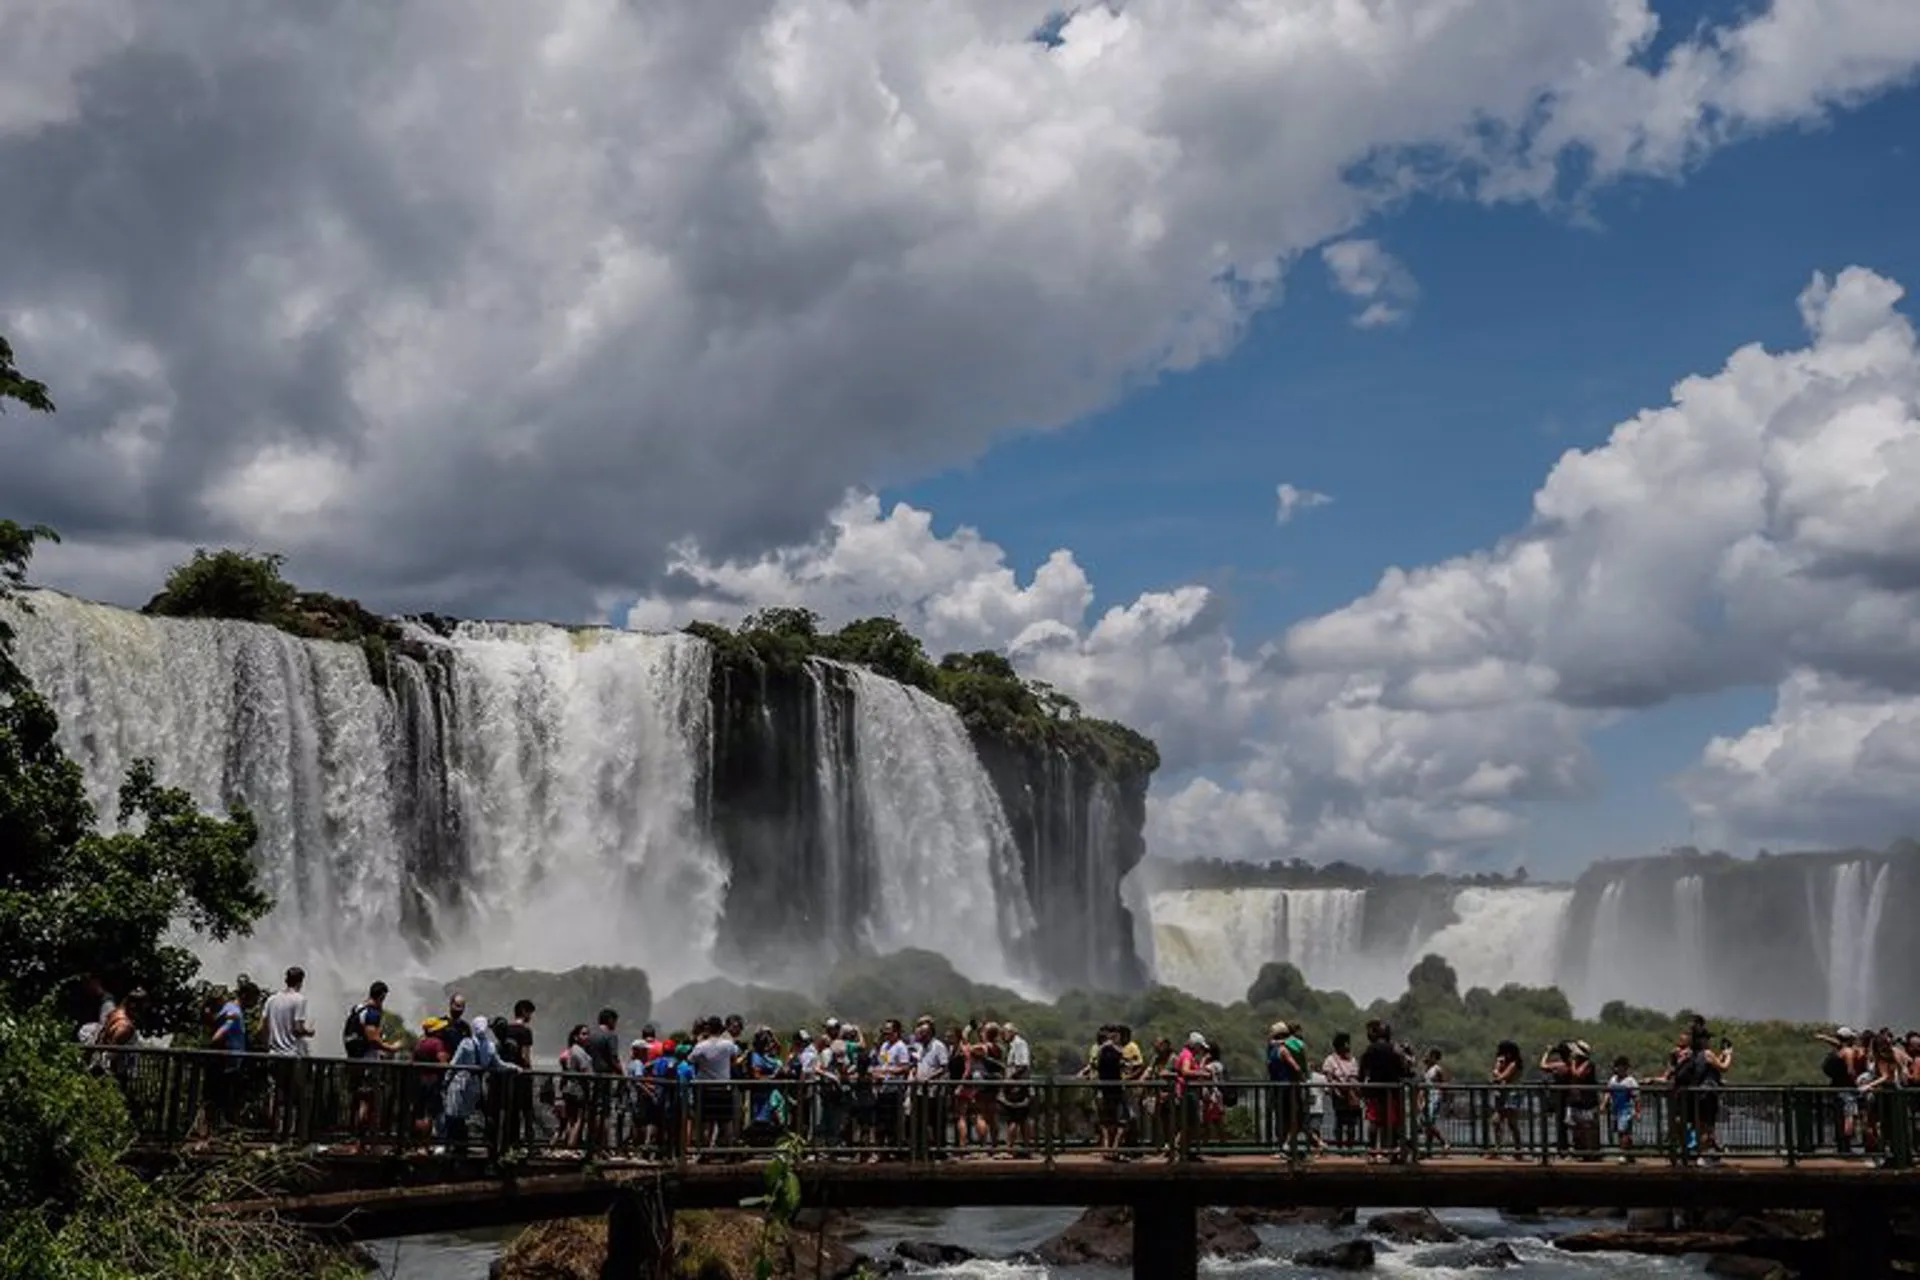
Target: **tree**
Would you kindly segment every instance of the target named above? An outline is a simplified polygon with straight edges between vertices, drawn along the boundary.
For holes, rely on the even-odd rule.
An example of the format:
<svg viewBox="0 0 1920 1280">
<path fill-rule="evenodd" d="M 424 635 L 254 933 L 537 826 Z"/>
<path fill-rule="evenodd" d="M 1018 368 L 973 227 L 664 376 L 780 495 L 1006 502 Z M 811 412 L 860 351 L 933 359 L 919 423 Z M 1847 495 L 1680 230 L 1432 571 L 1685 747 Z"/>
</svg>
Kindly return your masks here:
<svg viewBox="0 0 1920 1280">
<path fill-rule="evenodd" d="M 228 549 L 211 552 L 196 548 L 191 560 L 172 569 L 161 590 L 143 609 L 148 613 L 163 616 L 232 619 L 280 626 L 287 621 L 298 599 L 298 590 L 282 576 L 285 557 L 276 553 L 257 553 Z"/>
<path fill-rule="evenodd" d="M 780 636 L 811 641 L 818 636 L 820 619 L 812 610 L 800 607 L 770 607 L 753 612 L 741 623 L 741 632 L 765 631 Z"/>
<path fill-rule="evenodd" d="M 171 938 L 177 920 L 216 940 L 248 930 L 272 905 L 257 882 L 251 854 L 257 831 L 251 817 L 236 806 L 224 819 L 203 814 L 187 793 L 159 785 L 150 762 L 138 762 L 119 793 L 119 831 L 101 834 L 79 769 L 58 744 L 58 718 L 13 658 L 11 629 L 0 617 L 0 850 L 0 995 L 0 1003 L 27 1010 L 67 996 L 91 975 L 122 993 L 138 985 L 148 993 L 149 1030 L 165 1031 L 194 1016 L 194 955 Z M 0 521 L 0 603 L 10 602 L 24 581 L 34 544 L 51 531 Z M 14 369 L 10 347 L 0 339 L 0 401 L 11 399 L 43 412 L 53 408 L 43 386 Z"/>
<path fill-rule="evenodd" d="M 46 413 L 54 412 L 54 406 L 45 384 L 22 374 L 15 365 L 12 347 L 4 336 L 0 336 L 0 412 L 5 412 L 7 400 L 15 401 L 31 410 Z"/>
</svg>

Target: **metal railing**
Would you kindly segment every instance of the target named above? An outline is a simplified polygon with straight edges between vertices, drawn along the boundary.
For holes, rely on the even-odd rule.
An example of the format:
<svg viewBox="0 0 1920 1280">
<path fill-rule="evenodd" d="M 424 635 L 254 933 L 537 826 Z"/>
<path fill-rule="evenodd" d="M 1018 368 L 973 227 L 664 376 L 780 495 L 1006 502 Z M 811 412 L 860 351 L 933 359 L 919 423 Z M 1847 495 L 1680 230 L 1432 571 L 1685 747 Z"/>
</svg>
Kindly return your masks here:
<svg viewBox="0 0 1920 1280">
<path fill-rule="evenodd" d="M 204 1051 L 132 1048 L 90 1051 L 96 1069 L 119 1081 L 139 1140 L 148 1145 L 183 1145 L 213 1140 L 382 1153 L 398 1157 L 503 1160 L 532 1157 L 672 1161 L 758 1159 L 795 1134 L 813 1159 L 921 1162 L 990 1156 L 1051 1162 L 1063 1159 L 1359 1158 L 1399 1164 L 1462 1156 L 1548 1164 L 1604 1161 L 1865 1161 L 1891 1168 L 1912 1168 L 1916 1117 L 1909 1093 L 1799 1087 L 1640 1088 L 1633 1113 L 1613 1113 L 1606 1092 L 1552 1086 L 1422 1085 L 1327 1087 L 1236 1081 L 1219 1086 L 1156 1079 L 1115 1085 L 1077 1078 L 931 1082 L 767 1079 L 693 1083 L 541 1071 L 480 1070 L 400 1061 L 277 1057 Z"/>
</svg>

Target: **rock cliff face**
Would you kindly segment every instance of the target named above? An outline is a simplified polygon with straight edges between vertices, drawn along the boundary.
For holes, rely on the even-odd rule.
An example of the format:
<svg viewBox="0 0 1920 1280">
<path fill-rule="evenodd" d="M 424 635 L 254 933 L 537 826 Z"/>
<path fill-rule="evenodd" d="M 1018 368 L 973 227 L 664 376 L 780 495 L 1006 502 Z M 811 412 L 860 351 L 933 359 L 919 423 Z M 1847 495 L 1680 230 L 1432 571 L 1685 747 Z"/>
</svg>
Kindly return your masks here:
<svg viewBox="0 0 1920 1280">
<path fill-rule="evenodd" d="M 20 662 L 61 716 L 63 740 L 103 814 L 133 759 L 153 757 L 161 777 L 209 806 L 246 803 L 262 827 L 257 856 L 279 905 L 253 938 L 207 959 L 260 973 L 304 963 L 323 997 L 365 984 L 368 972 L 449 974 L 502 965 L 559 972 L 583 964 L 640 966 L 669 988 L 725 970 L 787 988 L 811 985 L 804 967 L 911 946 L 937 951 L 976 981 L 1046 988 L 1134 986 L 1142 977 L 1118 885 L 1141 854 L 1150 743 L 1125 756 L 1071 745 L 1130 738 L 1116 727 L 1072 733 L 1015 713 L 986 724 L 929 694 L 858 666 L 808 656 L 769 665 L 703 637 L 435 619 L 383 625 L 380 644 L 305 637 L 254 622 L 148 616 L 40 592 L 18 619 Z"/>
<path fill-rule="evenodd" d="M 715 840 L 730 871 L 718 953 L 756 972 L 800 956 L 824 959 L 907 946 L 935 948 L 969 976 L 1062 988 L 1131 989 L 1145 980 L 1119 883 L 1143 855 L 1147 774 L 1057 746 L 966 729 L 952 707 L 858 668 L 814 659 L 794 670 L 735 663 L 715 663 L 712 680 L 715 715 L 708 803 Z"/>
</svg>

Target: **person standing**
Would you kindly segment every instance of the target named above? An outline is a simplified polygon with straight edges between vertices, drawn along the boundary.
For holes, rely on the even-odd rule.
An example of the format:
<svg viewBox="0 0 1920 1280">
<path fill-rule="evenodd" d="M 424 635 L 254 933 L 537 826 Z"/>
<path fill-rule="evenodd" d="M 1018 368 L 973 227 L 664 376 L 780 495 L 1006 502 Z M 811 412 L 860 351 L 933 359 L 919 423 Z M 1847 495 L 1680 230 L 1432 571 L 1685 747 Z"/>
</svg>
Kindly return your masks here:
<svg viewBox="0 0 1920 1280">
<path fill-rule="evenodd" d="M 308 1001 L 303 991 L 305 972 L 300 966 L 293 966 L 285 971 L 283 989 L 267 999 L 263 1013 L 267 1051 L 272 1060 L 270 1124 L 277 1137 L 292 1137 L 305 1080 L 299 1061 L 308 1057 L 308 1043 L 315 1033 L 308 1019 Z"/>
<path fill-rule="evenodd" d="M 531 1145 L 535 1136 L 534 1080 L 532 1074 L 534 1063 L 534 1034 L 531 1024 L 536 1012 L 536 1005 L 532 1000 L 522 999 L 513 1004 L 512 1020 L 496 1029 L 497 1052 L 503 1061 L 519 1069 L 503 1082 L 507 1104 L 498 1109 L 500 1134 L 495 1147 L 502 1151 L 519 1144 Z"/>
</svg>

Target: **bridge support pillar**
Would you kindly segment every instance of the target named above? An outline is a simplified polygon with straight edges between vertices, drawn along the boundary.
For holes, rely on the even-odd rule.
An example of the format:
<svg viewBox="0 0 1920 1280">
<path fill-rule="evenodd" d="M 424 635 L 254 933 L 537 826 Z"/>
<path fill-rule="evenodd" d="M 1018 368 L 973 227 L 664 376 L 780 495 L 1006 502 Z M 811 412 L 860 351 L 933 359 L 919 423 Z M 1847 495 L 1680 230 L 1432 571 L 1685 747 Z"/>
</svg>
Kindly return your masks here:
<svg viewBox="0 0 1920 1280">
<path fill-rule="evenodd" d="M 608 1249 L 599 1280 L 671 1280 L 674 1258 L 671 1212 L 657 1193 L 633 1189 L 622 1194 L 608 1213 Z"/>
<path fill-rule="evenodd" d="M 1136 1280 L 1197 1280 L 1198 1243 L 1197 1209 L 1180 1201 L 1162 1200 L 1136 1204 L 1133 1209 L 1133 1275 Z"/>
<path fill-rule="evenodd" d="M 1825 1274 L 1838 1277 L 1855 1276 L 1879 1276 L 1891 1274 L 1893 1236 L 1890 1216 L 1884 1208 L 1860 1205 L 1836 1205 L 1826 1209 L 1824 1215 Z"/>
</svg>

